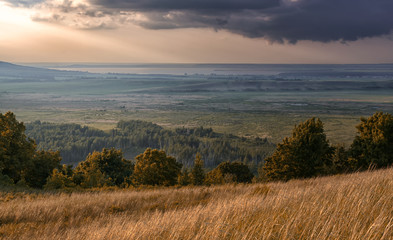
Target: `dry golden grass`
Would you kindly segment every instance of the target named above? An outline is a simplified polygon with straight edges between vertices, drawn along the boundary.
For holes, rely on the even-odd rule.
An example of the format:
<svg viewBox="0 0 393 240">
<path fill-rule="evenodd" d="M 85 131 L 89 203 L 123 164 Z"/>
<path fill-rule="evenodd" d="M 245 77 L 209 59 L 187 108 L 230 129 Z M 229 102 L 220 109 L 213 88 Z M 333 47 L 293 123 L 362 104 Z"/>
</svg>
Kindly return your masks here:
<svg viewBox="0 0 393 240">
<path fill-rule="evenodd" d="M 393 239 L 393 169 L 377 171 L 305 180 L 297 180 L 284 183 L 241 185 L 230 185 L 210 187 L 195 187 L 175 189 L 128 190 L 109 192 L 58 194 L 11 194 L 3 193 L 0 199 L 0 238 L 7 239 L 289 239 Z"/>
</svg>

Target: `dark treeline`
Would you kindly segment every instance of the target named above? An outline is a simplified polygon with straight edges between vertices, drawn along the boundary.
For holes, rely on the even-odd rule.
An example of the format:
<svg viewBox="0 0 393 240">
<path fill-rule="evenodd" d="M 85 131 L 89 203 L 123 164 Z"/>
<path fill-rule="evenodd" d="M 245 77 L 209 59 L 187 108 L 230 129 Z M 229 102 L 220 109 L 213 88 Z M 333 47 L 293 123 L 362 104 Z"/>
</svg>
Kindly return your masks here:
<svg viewBox="0 0 393 240">
<path fill-rule="evenodd" d="M 0 186 L 25 186 L 33 188 L 61 189 L 69 188 L 134 187 L 144 186 L 203 185 L 230 183 L 249 183 L 253 181 L 272 181 L 316 177 L 393 166 L 393 116 L 387 113 L 378 112 L 368 118 L 361 118 L 360 124 L 356 126 L 358 133 L 348 150 L 342 145 L 332 146 L 324 133 L 322 120 L 315 118 L 311 118 L 296 126 L 292 132 L 292 136 L 284 138 L 271 155 L 262 161 L 257 179 L 249 167 L 256 160 L 247 150 L 255 148 L 267 149 L 270 144 L 259 139 L 247 139 L 214 133 L 211 129 L 202 128 L 166 130 L 154 124 L 140 121 L 120 122 L 116 128 L 107 133 L 76 125 L 64 124 L 60 125 L 36 122 L 30 126 L 30 130 L 56 147 L 62 146 L 70 151 L 77 151 L 78 147 L 75 143 L 81 145 L 81 154 L 85 151 L 93 151 L 74 168 L 70 165 L 61 165 L 60 151 L 44 150 L 38 149 L 35 141 L 25 135 L 25 125 L 17 121 L 12 111 L 0 115 Z M 92 147 L 100 147 L 91 144 L 97 141 L 107 142 L 129 150 L 137 149 L 143 145 L 159 146 L 161 150 L 146 148 L 132 160 L 126 160 L 121 149 L 103 147 L 102 151 L 95 151 Z M 213 170 L 206 169 L 203 153 L 208 156 L 226 156 L 227 160 L 220 161 Z M 189 154 L 194 157 L 189 161 L 165 153 L 164 148 L 182 153 L 182 148 L 189 148 Z M 214 155 L 220 148 L 231 154 Z M 235 160 L 245 159 L 242 161 L 228 161 L 229 156 L 236 156 Z M 230 155 L 235 151 L 243 150 L 245 154 Z M 193 151 L 206 150 L 194 156 Z M 185 167 L 182 162 L 189 163 Z M 251 144 L 248 149 L 245 144 Z M 73 145 L 66 145 L 73 141 Z M 213 149 L 206 149 L 209 145 Z M 47 135 L 51 135 L 48 141 Z"/>
<path fill-rule="evenodd" d="M 131 159 L 143 152 L 146 148 L 161 149 L 175 158 L 186 167 L 192 166 L 196 155 L 199 151 L 206 168 L 213 168 L 225 161 L 240 161 L 247 164 L 254 173 L 256 173 L 258 165 L 275 150 L 275 145 L 265 139 L 257 138 L 243 138 L 232 135 L 222 134 L 214 132 L 211 128 L 178 128 L 174 130 L 165 129 L 153 123 L 141 121 L 120 121 L 115 128 L 107 132 L 74 124 L 63 124 L 45 123 L 38 121 L 32 123 L 26 124 L 26 135 L 35 140 L 38 149 L 53 150 L 59 150 L 65 164 L 76 164 L 86 159 L 87 156 L 94 151 L 100 151 L 104 148 L 111 148 L 122 149 L 126 158 Z"/>
<path fill-rule="evenodd" d="M 91 153 L 74 168 L 70 165 L 60 164 L 62 159 L 59 151 L 45 150 L 39 150 L 34 139 L 27 137 L 25 133 L 26 129 L 23 122 L 18 122 L 12 111 L 0 115 L 0 189 L 4 187 L 40 188 L 51 189 L 72 189 L 110 187 L 162 186 L 185 185 L 219 184 L 233 182 L 250 183 L 254 176 L 247 165 L 241 162 L 222 162 L 213 170 L 206 174 L 203 160 L 198 152 L 195 157 L 192 170 L 181 163 L 174 157 L 166 154 L 165 150 L 160 150 L 148 148 L 142 153 L 135 157 L 133 161 L 125 159 L 121 149 L 109 148 L 103 148 L 101 152 L 95 150 Z M 94 135 L 110 138 L 104 132 L 92 130 L 75 125 L 48 125 L 50 130 L 65 130 L 70 136 L 54 134 L 53 141 L 57 143 L 61 140 L 73 140 L 76 132 L 84 134 L 86 139 Z M 123 136 L 127 140 L 127 133 L 142 129 L 151 134 L 159 132 L 164 129 L 150 123 L 137 121 L 128 123 L 124 122 L 119 123 L 118 128 L 109 133 L 114 140 L 116 136 Z M 179 133 L 166 132 L 168 139 L 173 134 L 183 136 L 184 140 L 193 135 L 201 137 L 209 135 L 215 135 L 211 129 L 205 130 L 200 128 L 198 129 L 181 130 L 174 131 Z M 132 141 L 141 141 L 145 144 L 155 139 L 149 135 L 142 135 L 148 138 L 137 138 Z M 36 131 L 44 138 L 45 132 Z M 197 145 L 198 140 L 195 140 L 195 148 Z M 35 125 L 42 125 L 39 121 Z M 163 145 L 164 140 L 159 141 Z"/>
</svg>

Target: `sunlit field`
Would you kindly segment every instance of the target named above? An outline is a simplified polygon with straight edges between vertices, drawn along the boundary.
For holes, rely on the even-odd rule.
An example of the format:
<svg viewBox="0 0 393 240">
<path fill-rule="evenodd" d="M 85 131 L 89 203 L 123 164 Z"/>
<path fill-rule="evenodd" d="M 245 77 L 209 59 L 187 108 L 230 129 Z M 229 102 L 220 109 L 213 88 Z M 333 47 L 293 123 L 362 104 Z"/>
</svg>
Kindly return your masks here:
<svg viewBox="0 0 393 240">
<path fill-rule="evenodd" d="M 390 239 L 393 235 L 393 169 L 303 180 L 295 180 L 285 183 L 277 183 L 202 187 L 113 190 L 90 192 L 58 193 L 7 193 L 4 189 L 1 195 L 0 210 L 0 238 L 5 239 L 360 239 Z"/>
</svg>

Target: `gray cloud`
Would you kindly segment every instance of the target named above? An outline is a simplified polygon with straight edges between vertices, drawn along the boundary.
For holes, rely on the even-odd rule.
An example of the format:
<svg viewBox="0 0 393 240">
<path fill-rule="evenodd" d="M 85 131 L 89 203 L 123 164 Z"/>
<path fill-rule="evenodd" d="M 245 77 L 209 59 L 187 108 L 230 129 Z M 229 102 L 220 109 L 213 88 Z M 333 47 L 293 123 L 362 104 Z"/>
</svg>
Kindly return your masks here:
<svg viewBox="0 0 393 240">
<path fill-rule="evenodd" d="M 324 42 L 337 41 L 353 41 L 363 38 L 380 36 L 390 34 L 393 28 L 393 0 L 299 0 L 295 1 L 287 0 L 187 0 L 90 0 L 91 3 L 109 9 L 127 11 L 135 11 L 142 12 L 147 19 L 136 22 L 145 28 L 156 29 L 200 27 L 208 27 L 225 30 L 242 35 L 246 37 L 255 38 L 263 37 L 273 42 L 286 42 L 295 43 L 300 40 L 307 40 Z"/>
<path fill-rule="evenodd" d="M 39 3 L 45 2 L 45 0 L 5 0 L 3 1 L 7 2 L 13 6 L 24 7 L 32 6 Z"/>
<path fill-rule="evenodd" d="M 148 29 L 201 28 L 212 28 L 216 30 L 224 30 L 250 38 L 264 38 L 272 42 L 285 43 L 283 42 L 295 43 L 302 40 L 308 40 L 321 42 L 340 41 L 355 41 L 362 38 L 383 36 L 391 34 L 393 30 L 393 0 L 85 0 L 85 4 L 77 4 L 72 0 L 64 0 L 60 3 L 52 0 L 7 0 L 15 6 L 35 7 L 39 9 L 46 8 L 51 14 L 34 16 L 32 20 L 65 24 L 76 28 L 89 29 L 114 28 L 132 22 Z"/>
<path fill-rule="evenodd" d="M 145 11 L 168 10 L 168 11 L 175 10 L 213 10 L 217 11 L 228 10 L 251 9 L 264 9 L 276 6 L 279 6 L 279 0 L 90 0 L 91 3 L 111 8 L 117 8 L 134 10 Z"/>
</svg>

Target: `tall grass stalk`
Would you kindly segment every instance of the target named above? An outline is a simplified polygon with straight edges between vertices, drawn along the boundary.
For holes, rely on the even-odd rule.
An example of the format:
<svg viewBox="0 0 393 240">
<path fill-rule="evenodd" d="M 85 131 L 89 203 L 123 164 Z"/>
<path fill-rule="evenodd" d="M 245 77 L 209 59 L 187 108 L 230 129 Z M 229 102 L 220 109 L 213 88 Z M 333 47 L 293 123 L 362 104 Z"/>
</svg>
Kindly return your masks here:
<svg viewBox="0 0 393 240">
<path fill-rule="evenodd" d="M 110 192 L 70 193 L 39 193 L 21 194 L 3 192 L 0 199 L 0 239 L 245 239 L 351 239 L 355 240 L 374 239 L 393 239 L 393 169 L 375 171 L 304 180 L 296 180 L 285 183 L 279 183 L 201 187 L 173 188 L 142 190 L 126 190 Z"/>
</svg>

